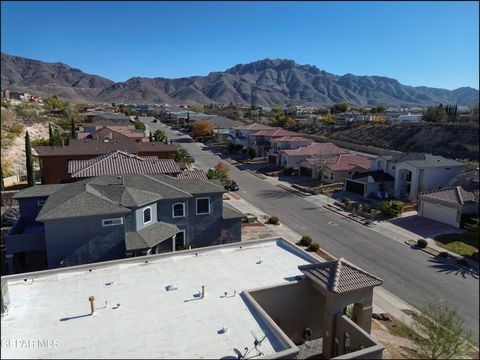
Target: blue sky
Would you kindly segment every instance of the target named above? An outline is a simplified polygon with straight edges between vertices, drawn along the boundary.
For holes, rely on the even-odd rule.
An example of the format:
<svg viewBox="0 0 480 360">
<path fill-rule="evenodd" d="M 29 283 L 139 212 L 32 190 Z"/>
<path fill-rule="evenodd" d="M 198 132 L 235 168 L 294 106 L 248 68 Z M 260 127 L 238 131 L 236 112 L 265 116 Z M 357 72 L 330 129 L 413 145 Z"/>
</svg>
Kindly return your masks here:
<svg viewBox="0 0 480 360">
<path fill-rule="evenodd" d="M 6 53 L 50 62 L 62 62 L 87 72 L 103 76 L 116 81 L 124 81 L 133 76 L 154 77 L 177 77 L 208 74 L 213 71 L 222 71 L 236 64 L 267 58 L 289 58 L 301 64 L 311 64 L 334 74 L 377 75 L 395 78 L 404 84 L 416 86 L 422 85 L 452 89 L 464 86 L 479 88 L 479 2 L 471 2 L 39 2 L 1 2 L 1 50 Z"/>
</svg>

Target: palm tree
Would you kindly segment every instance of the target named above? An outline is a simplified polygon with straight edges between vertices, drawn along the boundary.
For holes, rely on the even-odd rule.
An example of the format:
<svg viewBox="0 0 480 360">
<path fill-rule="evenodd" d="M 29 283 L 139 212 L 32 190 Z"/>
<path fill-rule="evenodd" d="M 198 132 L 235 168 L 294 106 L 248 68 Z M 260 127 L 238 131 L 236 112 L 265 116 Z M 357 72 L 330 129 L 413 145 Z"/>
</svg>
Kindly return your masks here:
<svg viewBox="0 0 480 360">
<path fill-rule="evenodd" d="M 30 186 L 34 186 L 35 184 L 35 177 L 33 161 L 32 152 L 30 141 L 30 139 L 28 131 L 27 130 L 25 137 L 25 142 L 26 162 L 27 178 L 29 187 Z"/>
<path fill-rule="evenodd" d="M 187 164 L 191 164 L 193 162 L 191 157 L 187 150 L 185 148 L 181 147 L 179 147 L 176 152 L 175 157 L 175 161 L 178 162 L 182 162 Z"/>
<path fill-rule="evenodd" d="M 167 136 L 163 130 L 158 129 L 158 130 L 155 131 L 153 135 L 153 140 L 156 142 L 163 142 L 167 144 L 168 143 L 168 139 Z"/>
</svg>

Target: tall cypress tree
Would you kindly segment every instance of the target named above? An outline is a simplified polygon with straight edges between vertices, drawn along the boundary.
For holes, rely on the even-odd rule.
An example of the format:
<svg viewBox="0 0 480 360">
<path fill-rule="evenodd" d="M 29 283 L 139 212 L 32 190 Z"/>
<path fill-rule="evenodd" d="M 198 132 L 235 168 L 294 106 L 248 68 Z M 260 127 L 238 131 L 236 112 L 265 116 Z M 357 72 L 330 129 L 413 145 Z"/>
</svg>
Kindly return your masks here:
<svg viewBox="0 0 480 360">
<path fill-rule="evenodd" d="M 150 130 L 149 137 L 149 141 L 152 142 L 153 142 L 153 136 L 151 131 Z"/>
<path fill-rule="evenodd" d="M 54 144 L 53 129 L 52 128 L 50 122 L 49 125 L 49 145 L 51 146 L 55 145 Z"/>
<path fill-rule="evenodd" d="M 75 122 L 73 116 L 71 119 L 71 138 L 74 139 L 75 139 Z"/>
<path fill-rule="evenodd" d="M 27 130 L 25 137 L 25 141 L 26 163 L 27 177 L 28 185 L 30 186 L 34 186 L 35 184 L 35 176 L 33 162 L 32 152 L 29 135 L 29 134 Z"/>
<path fill-rule="evenodd" d="M 4 184 L 3 173 L 3 169 L 0 164 L 0 176 L 1 180 L 0 185 L 0 191 L 4 191 L 5 189 Z"/>
</svg>

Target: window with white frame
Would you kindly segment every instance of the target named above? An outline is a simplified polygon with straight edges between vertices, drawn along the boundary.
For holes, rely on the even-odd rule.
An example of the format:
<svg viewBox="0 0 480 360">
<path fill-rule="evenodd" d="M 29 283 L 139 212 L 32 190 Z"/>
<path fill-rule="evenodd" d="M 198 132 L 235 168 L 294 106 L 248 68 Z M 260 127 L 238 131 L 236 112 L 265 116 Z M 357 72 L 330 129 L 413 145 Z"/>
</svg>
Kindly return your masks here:
<svg viewBox="0 0 480 360">
<path fill-rule="evenodd" d="M 123 219 L 121 216 L 120 218 L 104 219 L 102 221 L 102 226 L 104 227 L 109 226 L 122 225 L 123 223 Z"/>
<path fill-rule="evenodd" d="M 146 224 L 152 221 L 152 208 L 150 207 L 148 207 L 143 210 L 143 223 Z"/>
<path fill-rule="evenodd" d="M 210 198 L 208 197 L 203 197 L 201 198 L 197 198 L 196 201 L 196 213 L 197 215 L 208 214 L 210 213 Z"/>
<path fill-rule="evenodd" d="M 172 217 L 174 218 L 178 218 L 185 217 L 185 204 L 183 203 L 176 203 L 172 205 Z"/>
<path fill-rule="evenodd" d="M 37 202 L 37 206 L 40 207 L 44 205 L 46 201 L 47 200 L 38 200 Z"/>
</svg>

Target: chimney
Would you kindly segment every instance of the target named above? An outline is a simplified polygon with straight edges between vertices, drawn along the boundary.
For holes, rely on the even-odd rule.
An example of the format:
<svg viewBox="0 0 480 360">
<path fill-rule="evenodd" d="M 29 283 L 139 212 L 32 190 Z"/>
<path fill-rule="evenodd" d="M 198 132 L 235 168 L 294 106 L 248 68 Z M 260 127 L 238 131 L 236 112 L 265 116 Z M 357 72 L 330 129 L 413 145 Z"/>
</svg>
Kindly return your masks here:
<svg viewBox="0 0 480 360">
<path fill-rule="evenodd" d="M 90 315 L 95 315 L 95 298 L 94 296 L 90 296 L 89 299 L 91 311 Z"/>
</svg>

